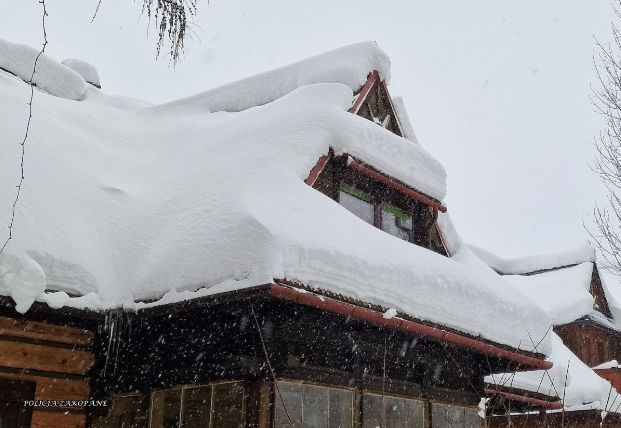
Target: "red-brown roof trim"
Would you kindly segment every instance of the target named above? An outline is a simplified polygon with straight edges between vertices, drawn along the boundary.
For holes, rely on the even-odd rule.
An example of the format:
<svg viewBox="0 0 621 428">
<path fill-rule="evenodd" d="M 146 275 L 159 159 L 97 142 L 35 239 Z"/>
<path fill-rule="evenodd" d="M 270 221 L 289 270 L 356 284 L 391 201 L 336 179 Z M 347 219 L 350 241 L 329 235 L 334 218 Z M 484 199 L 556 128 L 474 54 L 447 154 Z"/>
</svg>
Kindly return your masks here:
<svg viewBox="0 0 621 428">
<path fill-rule="evenodd" d="M 530 397 L 498 390 L 489 388 L 485 388 L 484 391 L 486 395 L 499 395 L 504 397 L 512 401 L 516 401 L 521 402 L 532 405 L 532 406 L 539 407 L 551 410 L 558 410 L 563 408 L 562 402 L 558 401 L 547 401 Z"/>
<path fill-rule="evenodd" d="M 366 98 L 369 93 L 375 82 L 379 80 L 379 75 L 377 71 L 373 71 L 368 77 L 365 83 L 360 89 L 354 102 L 352 106 L 348 111 L 352 113 L 357 114 L 363 102 Z"/>
<path fill-rule="evenodd" d="M 348 164 L 348 166 L 353 168 L 365 175 L 390 187 L 414 199 L 418 200 L 427 205 L 437 209 L 443 213 L 447 211 L 447 208 L 438 201 L 411 188 L 383 174 L 378 171 L 355 160 L 351 160 Z"/>
<path fill-rule="evenodd" d="M 316 308 L 328 312 L 336 313 L 352 317 L 361 320 L 407 332 L 432 338 L 444 342 L 475 350 L 482 354 L 514 361 L 530 368 L 541 369 L 548 369 L 552 367 L 552 362 L 508 350 L 486 342 L 461 335 L 417 322 L 396 317 L 390 318 L 384 318 L 384 313 L 374 310 L 313 293 L 306 290 L 297 289 L 287 286 L 274 283 L 269 287 L 269 294 L 277 298 Z"/>
<path fill-rule="evenodd" d="M 323 170 L 331 157 L 330 153 L 320 157 L 319 161 L 316 164 L 311 170 L 307 178 L 304 180 L 306 184 L 312 187 L 317 179 L 319 175 Z"/>
</svg>

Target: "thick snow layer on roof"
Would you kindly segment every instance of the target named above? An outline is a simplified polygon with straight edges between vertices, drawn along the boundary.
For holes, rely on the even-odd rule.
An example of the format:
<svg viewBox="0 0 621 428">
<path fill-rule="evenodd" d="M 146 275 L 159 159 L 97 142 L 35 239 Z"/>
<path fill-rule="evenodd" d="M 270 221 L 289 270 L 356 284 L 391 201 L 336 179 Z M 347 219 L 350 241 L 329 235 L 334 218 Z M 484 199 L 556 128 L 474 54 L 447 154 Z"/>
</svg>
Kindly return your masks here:
<svg viewBox="0 0 621 428">
<path fill-rule="evenodd" d="M 513 388 L 541 393 L 546 395 L 558 397 L 564 404 L 565 409 L 569 411 L 573 410 L 596 409 L 601 411 L 618 413 L 621 406 L 621 397 L 609 382 L 599 376 L 587 366 L 566 347 L 558 335 L 552 332 L 552 352 L 549 359 L 555 364 L 551 370 L 498 374 L 485 377 L 486 383 L 500 385 L 506 388 Z"/>
<path fill-rule="evenodd" d="M 576 249 L 568 251 L 551 254 L 530 256 L 515 258 L 503 258 L 478 247 L 471 245 L 471 249 L 486 263 L 495 270 L 502 274 L 522 274 L 551 269 L 583 263 L 595 261 L 595 253 L 593 248 L 587 242 L 584 245 Z"/>
<path fill-rule="evenodd" d="M 70 68 L 76 72 L 87 82 L 100 87 L 101 83 L 99 74 L 96 68 L 91 64 L 87 62 L 81 60 L 75 59 L 63 59 L 62 64 Z"/>
<path fill-rule="evenodd" d="M 0 292 L 13 296 L 23 311 L 36 299 L 57 307 L 65 305 L 95 308 L 136 307 L 135 300 L 164 297 L 161 301 L 173 301 L 269 283 L 284 278 L 364 301 L 528 351 L 527 336 L 544 337 L 550 318 L 520 293 L 502 286 L 500 277 L 488 269 L 444 257 L 398 239 L 369 225 L 303 182 L 318 159 L 332 148 L 338 153 L 348 153 L 388 173 L 411 174 L 406 181 L 412 185 L 433 182 L 438 164 L 418 146 L 348 112 L 353 96 L 351 87 L 342 83 L 304 85 L 265 105 L 233 113 L 212 113 L 199 103 L 140 108 L 139 104 L 108 97 L 92 87 L 82 103 L 37 93 L 34 102 L 36 109 L 26 147 L 26 178 L 16 213 L 14 237 L 0 261 Z M 0 118 L 0 202 L 0 223 L 8 224 L 19 168 L 28 85 L 0 71 Z M 63 291 L 84 294 L 82 298 L 71 298 Z M 45 287 L 62 291 L 44 294 Z M 539 350 L 547 352 L 546 340 Z"/>
<path fill-rule="evenodd" d="M 39 88 L 44 90 L 53 95 L 73 100 L 78 100 L 85 94 L 86 84 L 83 78 L 73 70 L 53 59 L 43 52 L 39 57 L 39 51 L 29 46 L 15 43 L 0 39 L 0 68 L 5 70 L 19 77 L 25 81 L 30 81 L 31 77 L 34 84 Z M 33 70 L 37 56 L 36 69 L 33 77 Z"/>
<path fill-rule="evenodd" d="M 402 97 L 395 97 L 391 100 L 396 113 L 399 124 L 405 138 L 415 143 L 419 143 L 417 138 Z"/>
<path fill-rule="evenodd" d="M 503 277 L 517 289 L 536 299 L 537 303 L 550 315 L 553 324 L 558 325 L 568 323 L 593 312 L 594 299 L 589 291 L 593 269 L 593 263 L 587 262 L 579 265 L 528 276 L 516 275 L 507 275 Z"/>
<path fill-rule="evenodd" d="M 595 369 L 599 369 L 601 370 L 610 369 L 617 369 L 619 368 L 619 364 L 617 360 L 612 360 L 600 364 L 591 368 Z"/>
<path fill-rule="evenodd" d="M 302 86 L 318 83 L 340 83 L 346 85 L 353 91 L 357 91 L 365 82 L 370 72 L 377 71 L 382 79 L 388 81 L 390 77 L 390 61 L 388 57 L 378 46 L 376 42 L 363 42 L 337 49 L 276 69 L 216 88 L 207 91 L 196 95 L 167 104 L 163 106 L 191 106 L 206 111 L 215 112 L 219 111 L 238 112 L 249 108 L 266 104 L 273 101 Z"/>
</svg>

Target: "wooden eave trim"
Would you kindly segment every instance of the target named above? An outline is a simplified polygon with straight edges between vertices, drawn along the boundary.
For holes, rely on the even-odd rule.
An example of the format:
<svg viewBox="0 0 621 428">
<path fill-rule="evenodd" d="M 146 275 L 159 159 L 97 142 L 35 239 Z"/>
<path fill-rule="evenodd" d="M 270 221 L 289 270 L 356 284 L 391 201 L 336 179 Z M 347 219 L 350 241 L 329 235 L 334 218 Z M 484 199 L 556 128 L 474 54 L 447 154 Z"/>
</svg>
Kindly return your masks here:
<svg viewBox="0 0 621 428">
<path fill-rule="evenodd" d="M 501 396 L 509 400 L 514 401 L 520 402 L 531 405 L 535 407 L 540 407 L 549 410 L 558 410 L 563 408 L 562 402 L 558 401 L 548 401 L 526 396 L 522 395 L 489 388 L 484 388 L 485 395 L 492 396 L 494 395 Z"/>
<path fill-rule="evenodd" d="M 358 93 L 354 102 L 349 110 L 350 113 L 357 114 L 362 104 L 367 97 L 369 93 L 375 82 L 379 80 L 379 75 L 377 71 L 372 71 L 374 72 L 370 73 L 365 83 L 360 89 Z"/>
<path fill-rule="evenodd" d="M 426 205 L 434 208 L 444 213 L 447 212 L 447 208 L 437 200 L 417 191 L 406 185 L 388 176 L 363 163 L 353 159 L 348 162 L 348 166 L 367 176 L 392 188 L 406 195 L 411 198 L 418 200 Z"/>
<path fill-rule="evenodd" d="M 307 185 L 312 187 L 315 183 L 318 177 L 325 167 L 332 156 L 331 151 L 328 154 L 321 156 L 317 163 L 311 170 L 308 176 L 304 181 Z"/>
<path fill-rule="evenodd" d="M 273 297 L 312 307 L 328 312 L 341 314 L 361 320 L 407 332 L 428 337 L 440 342 L 449 343 L 462 347 L 471 349 L 486 355 L 510 360 L 534 369 L 549 369 L 553 366 L 552 362 L 533 356 L 504 349 L 496 345 L 431 326 L 397 317 L 388 319 L 384 317 L 384 313 L 379 311 L 348 303 L 301 289 L 294 288 L 286 285 L 275 283 L 269 288 L 269 294 Z"/>
</svg>

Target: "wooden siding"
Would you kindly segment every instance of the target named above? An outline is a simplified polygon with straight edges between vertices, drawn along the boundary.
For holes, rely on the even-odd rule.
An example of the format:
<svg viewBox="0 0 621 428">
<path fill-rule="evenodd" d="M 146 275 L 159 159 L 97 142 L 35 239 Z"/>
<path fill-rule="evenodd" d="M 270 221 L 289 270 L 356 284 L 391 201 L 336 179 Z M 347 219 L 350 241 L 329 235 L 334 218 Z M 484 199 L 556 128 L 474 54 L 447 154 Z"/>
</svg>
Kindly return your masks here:
<svg viewBox="0 0 621 428">
<path fill-rule="evenodd" d="M 603 287 L 599 274 L 598 269 L 596 265 L 594 265 L 590 287 L 589 292 L 593 297 L 595 301 L 595 309 L 599 311 L 606 316 L 610 318 L 612 317 Z"/>
<path fill-rule="evenodd" d="M 561 338 L 564 344 L 586 364 L 591 367 L 614 359 L 621 360 L 621 334 L 615 331 L 599 325 L 592 321 L 586 320 L 578 320 L 561 326 L 557 326 L 553 329 Z"/>
<path fill-rule="evenodd" d="M 595 371 L 598 375 L 607 380 L 618 390 L 616 391 L 621 391 L 621 369 L 615 368 L 609 369 L 595 369 Z"/>
<path fill-rule="evenodd" d="M 91 391 L 87 376 L 95 361 L 94 355 L 90 348 L 95 343 L 95 336 L 92 331 L 45 322 L 33 321 L 20 317 L 0 316 L 0 379 L 31 382 L 35 383 L 34 400 L 83 400 L 91 398 Z M 86 413 L 84 408 L 47 407 L 33 409 L 31 423 L 31 427 L 44 428 L 81 428 L 86 426 Z"/>
</svg>

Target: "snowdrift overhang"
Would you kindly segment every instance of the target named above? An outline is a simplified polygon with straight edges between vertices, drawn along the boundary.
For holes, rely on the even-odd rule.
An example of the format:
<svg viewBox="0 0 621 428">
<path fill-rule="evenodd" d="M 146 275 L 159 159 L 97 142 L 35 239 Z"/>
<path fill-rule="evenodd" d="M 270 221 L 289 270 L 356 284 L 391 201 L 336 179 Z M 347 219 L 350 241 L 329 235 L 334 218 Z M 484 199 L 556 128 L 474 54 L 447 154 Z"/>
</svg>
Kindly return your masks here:
<svg viewBox="0 0 621 428">
<path fill-rule="evenodd" d="M 294 284 L 288 281 L 277 280 L 272 283 L 193 299 L 153 306 L 147 305 L 136 312 L 148 316 L 155 316 L 176 311 L 190 310 L 199 307 L 239 300 L 250 300 L 262 298 L 272 298 L 287 301 L 321 310 L 322 311 L 341 315 L 377 325 L 421 336 L 437 342 L 455 345 L 487 356 L 511 361 L 518 364 L 519 371 L 536 369 L 545 370 L 552 368 L 553 364 L 543 354 L 520 350 L 439 325 L 418 320 L 401 313 L 391 316 L 387 314 L 386 308 L 338 295 L 322 290 L 313 289 L 302 284 Z"/>
</svg>

